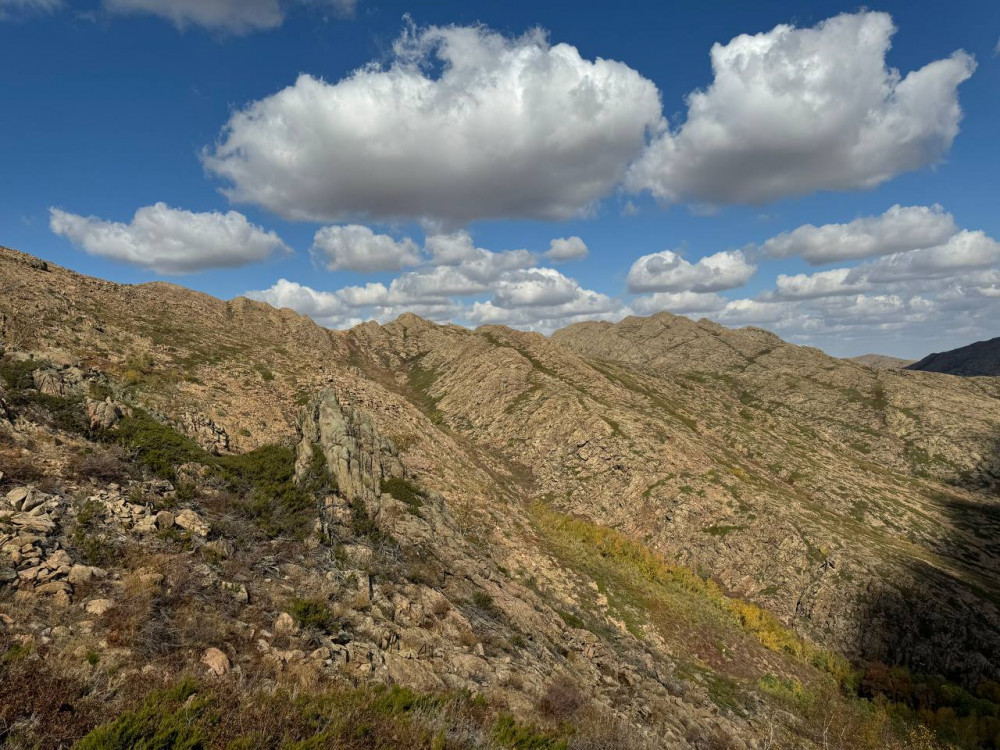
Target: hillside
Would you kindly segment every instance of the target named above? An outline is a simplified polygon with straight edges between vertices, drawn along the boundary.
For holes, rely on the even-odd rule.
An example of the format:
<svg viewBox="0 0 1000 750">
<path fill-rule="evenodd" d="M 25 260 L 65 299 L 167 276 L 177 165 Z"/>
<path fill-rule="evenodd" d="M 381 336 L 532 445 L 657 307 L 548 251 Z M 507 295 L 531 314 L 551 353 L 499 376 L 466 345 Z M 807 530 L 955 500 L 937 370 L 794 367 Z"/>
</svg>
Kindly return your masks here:
<svg viewBox="0 0 1000 750">
<path fill-rule="evenodd" d="M 849 361 L 878 369 L 900 369 L 915 363 L 915 361 L 877 354 L 867 354 L 848 358 Z"/>
<path fill-rule="evenodd" d="M 933 353 L 906 368 L 907 369 L 956 375 L 968 377 L 977 376 L 1000 376 L 1000 337 L 989 340 L 974 343 L 967 346 L 941 353 Z"/>
<path fill-rule="evenodd" d="M 298 314 L 244 299 L 225 302 L 169 284 L 125 286 L 88 278 L 11 250 L 0 249 L 0 650 L 8 678 L 0 682 L 0 720 L 11 747 L 128 747 L 159 733 L 216 747 L 276 747 L 309 740 L 317 747 L 664 748 L 879 748 L 996 747 L 1000 741 L 1000 545 L 1000 380 L 861 366 L 790 344 L 763 329 L 734 329 L 666 314 L 571 326 L 548 337 L 491 325 L 472 331 L 407 316 L 333 332 Z"/>
</svg>

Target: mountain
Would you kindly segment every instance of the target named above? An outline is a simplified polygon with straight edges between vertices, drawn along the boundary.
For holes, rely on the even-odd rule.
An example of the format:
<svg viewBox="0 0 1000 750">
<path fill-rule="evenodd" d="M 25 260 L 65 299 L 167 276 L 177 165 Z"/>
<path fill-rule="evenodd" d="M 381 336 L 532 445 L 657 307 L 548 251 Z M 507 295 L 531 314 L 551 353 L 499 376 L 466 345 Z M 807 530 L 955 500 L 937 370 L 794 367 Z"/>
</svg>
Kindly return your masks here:
<svg viewBox="0 0 1000 750">
<path fill-rule="evenodd" d="M 1000 376 L 1000 337 L 979 342 L 943 353 L 933 353 L 906 368 L 908 369 L 964 376 Z"/>
<path fill-rule="evenodd" d="M 915 363 L 915 360 L 902 359 L 885 355 L 873 354 L 866 354 L 846 359 L 848 361 L 878 369 L 900 369 Z"/>
<path fill-rule="evenodd" d="M 0 259 L 0 620 L 0 722 L 12 747 L 131 747 L 159 736 L 208 747 L 274 747 L 309 741 L 309 747 L 672 748 L 873 748 L 992 747 L 1000 730 L 1000 570 L 1000 381 L 866 367 L 793 345 L 760 328 L 733 329 L 671 315 L 577 324 L 548 337 L 497 326 L 436 325 L 412 315 L 332 332 L 291 311 L 240 298 L 226 302 L 170 284 L 120 285 L 89 278 L 4 248 Z"/>
</svg>

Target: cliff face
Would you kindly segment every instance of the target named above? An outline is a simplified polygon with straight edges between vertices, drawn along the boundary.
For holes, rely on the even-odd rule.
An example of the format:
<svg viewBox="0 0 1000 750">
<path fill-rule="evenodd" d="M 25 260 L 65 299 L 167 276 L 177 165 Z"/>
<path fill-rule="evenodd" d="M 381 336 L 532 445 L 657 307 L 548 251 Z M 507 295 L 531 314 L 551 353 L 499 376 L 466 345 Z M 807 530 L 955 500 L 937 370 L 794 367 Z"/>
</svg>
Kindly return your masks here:
<svg viewBox="0 0 1000 750">
<path fill-rule="evenodd" d="M 1000 531 L 1000 386 L 997 381 L 865 367 L 786 343 L 763 329 L 733 330 L 669 315 L 570 326 L 548 338 L 492 325 L 473 331 L 405 316 L 392 323 L 331 332 L 298 315 L 245 300 L 223 302 L 168 284 L 120 287 L 0 249 L 0 473 L 0 638 L 20 666 L 0 695 L 0 717 L 27 745 L 58 746 L 135 707 L 136 698 L 194 673 L 214 706 L 253 724 L 253 702 L 275 701 L 289 688 L 327 695 L 391 684 L 427 693 L 419 712 L 400 709 L 379 732 L 414 731 L 414 746 L 484 747 L 932 747 L 903 696 L 885 693 L 908 719 L 895 724 L 865 699 L 884 694 L 879 662 L 946 678 L 973 692 L 1000 678 L 996 532 Z M 48 681 L 80 721 L 39 723 L 45 712 L 12 699 Z M 208 745 L 248 737 L 197 718 Z M 350 698 L 374 712 L 380 694 L 362 692 Z M 258 728 L 263 745 L 280 744 L 270 725 Z M 232 685 L 252 686 L 236 705 Z M 328 746 L 352 746 L 340 734 Z"/>
</svg>

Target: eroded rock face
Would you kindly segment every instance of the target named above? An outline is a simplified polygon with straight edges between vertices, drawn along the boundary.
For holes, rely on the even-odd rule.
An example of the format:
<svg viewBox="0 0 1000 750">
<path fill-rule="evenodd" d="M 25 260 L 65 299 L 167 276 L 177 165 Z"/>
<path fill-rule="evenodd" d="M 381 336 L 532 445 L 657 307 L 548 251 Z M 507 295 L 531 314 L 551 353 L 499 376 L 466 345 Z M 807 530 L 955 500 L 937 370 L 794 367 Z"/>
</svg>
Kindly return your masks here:
<svg viewBox="0 0 1000 750">
<path fill-rule="evenodd" d="M 404 470 L 394 443 L 378 433 L 368 413 L 348 405 L 343 405 L 332 390 L 321 391 L 300 413 L 297 424 L 300 438 L 296 468 L 297 479 L 304 479 L 313 459 L 312 445 L 318 446 L 325 456 L 330 475 L 335 480 L 341 494 L 350 501 L 358 499 L 369 505 L 380 497 L 380 485 L 383 478 L 391 476 L 403 476 Z"/>
<path fill-rule="evenodd" d="M 179 424 L 180 428 L 206 450 L 214 455 L 221 455 L 230 451 L 230 439 L 226 430 L 204 415 L 199 413 L 186 413 L 181 416 Z"/>
<path fill-rule="evenodd" d="M 58 397 L 64 397 L 81 394 L 86 390 L 88 374 L 74 365 L 60 367 L 54 366 L 40 368 L 31 373 L 36 390 L 41 394 Z"/>
</svg>

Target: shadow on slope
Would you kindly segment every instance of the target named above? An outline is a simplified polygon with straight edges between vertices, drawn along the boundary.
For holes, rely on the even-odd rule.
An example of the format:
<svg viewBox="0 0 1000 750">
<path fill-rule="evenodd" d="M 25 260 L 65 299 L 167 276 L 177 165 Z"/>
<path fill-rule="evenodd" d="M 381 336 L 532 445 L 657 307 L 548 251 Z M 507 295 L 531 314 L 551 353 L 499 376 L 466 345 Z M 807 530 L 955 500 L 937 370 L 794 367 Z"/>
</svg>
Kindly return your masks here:
<svg viewBox="0 0 1000 750">
<path fill-rule="evenodd" d="M 1000 437 L 994 440 L 974 471 L 953 482 L 954 491 L 940 490 L 929 494 L 946 519 L 947 530 L 935 548 L 915 551 L 904 581 L 885 581 L 868 589 L 859 620 L 854 651 L 864 662 L 857 691 L 866 697 L 885 701 L 899 713 L 916 716 L 938 731 L 940 738 L 961 748 L 1000 748 L 1000 483 L 996 472 L 1000 461 Z"/>
</svg>

